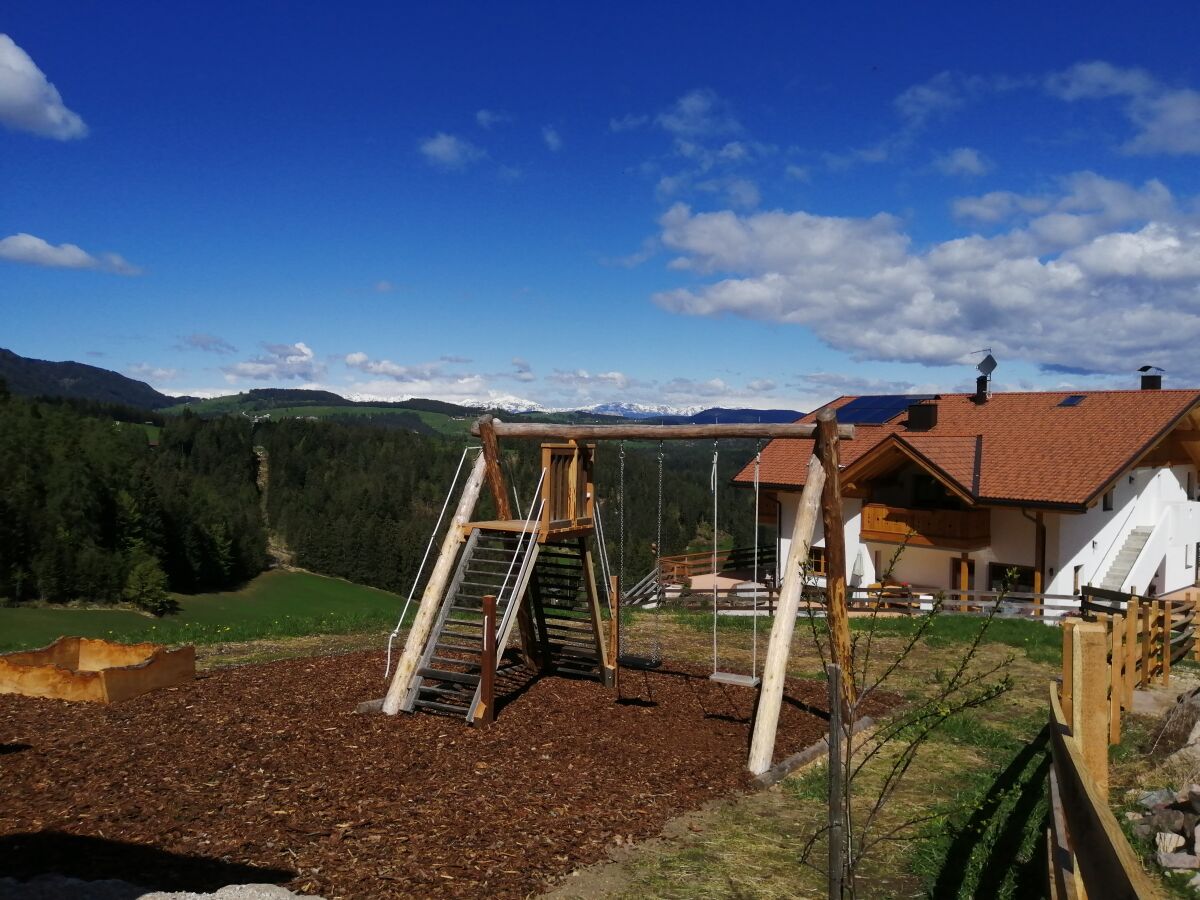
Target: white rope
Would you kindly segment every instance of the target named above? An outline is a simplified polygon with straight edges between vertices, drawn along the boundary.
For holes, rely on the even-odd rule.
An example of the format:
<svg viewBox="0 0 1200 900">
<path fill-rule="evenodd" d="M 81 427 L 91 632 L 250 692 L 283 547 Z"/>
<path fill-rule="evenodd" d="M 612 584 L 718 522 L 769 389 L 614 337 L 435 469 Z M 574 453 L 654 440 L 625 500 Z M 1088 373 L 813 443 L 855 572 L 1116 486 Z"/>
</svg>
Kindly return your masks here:
<svg viewBox="0 0 1200 900">
<path fill-rule="evenodd" d="M 532 539 L 533 533 L 529 531 L 529 526 L 533 520 L 534 506 L 540 495 L 543 482 L 546 476 L 547 470 L 542 468 L 542 472 L 532 497 L 529 512 L 526 516 L 514 555 L 510 563 L 497 598 L 498 602 L 502 601 L 504 593 L 517 560 L 521 555 L 527 531 Z M 540 519 L 542 507 L 538 506 L 538 519 Z M 520 509 L 518 504 L 518 513 Z"/>
<path fill-rule="evenodd" d="M 717 588 L 718 524 L 718 454 L 717 443 L 715 440 L 711 476 L 711 487 L 713 495 L 713 511 L 712 594 L 713 625 L 712 630 L 713 662 L 713 674 L 718 673 L 718 644 L 717 623 L 718 611 Z"/>
<path fill-rule="evenodd" d="M 385 680 L 390 673 L 390 666 L 393 642 L 398 635 L 420 579 L 434 543 L 436 539 L 451 498 L 454 494 L 467 454 L 472 450 L 482 450 L 481 447 L 468 446 L 464 449 L 450 487 L 448 491 L 434 528 L 427 545 L 421 562 L 408 595 L 400 617 L 395 628 L 389 636 L 387 647 L 387 659 L 384 676 Z"/>
</svg>

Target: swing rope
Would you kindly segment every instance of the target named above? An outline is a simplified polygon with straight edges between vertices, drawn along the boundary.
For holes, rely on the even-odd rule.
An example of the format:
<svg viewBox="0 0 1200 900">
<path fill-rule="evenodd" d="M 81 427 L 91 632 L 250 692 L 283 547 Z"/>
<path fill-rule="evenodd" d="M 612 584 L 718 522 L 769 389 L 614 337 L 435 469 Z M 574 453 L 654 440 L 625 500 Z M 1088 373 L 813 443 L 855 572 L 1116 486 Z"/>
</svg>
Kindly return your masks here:
<svg viewBox="0 0 1200 900">
<path fill-rule="evenodd" d="M 658 451 L 657 505 L 657 527 L 655 548 L 656 596 L 654 615 L 654 633 L 651 646 L 651 658 L 654 663 L 662 663 L 662 624 L 661 613 L 664 600 L 664 590 L 662 582 L 661 554 L 662 542 L 663 494 L 663 480 L 664 462 L 663 441 L 660 440 Z"/>
</svg>

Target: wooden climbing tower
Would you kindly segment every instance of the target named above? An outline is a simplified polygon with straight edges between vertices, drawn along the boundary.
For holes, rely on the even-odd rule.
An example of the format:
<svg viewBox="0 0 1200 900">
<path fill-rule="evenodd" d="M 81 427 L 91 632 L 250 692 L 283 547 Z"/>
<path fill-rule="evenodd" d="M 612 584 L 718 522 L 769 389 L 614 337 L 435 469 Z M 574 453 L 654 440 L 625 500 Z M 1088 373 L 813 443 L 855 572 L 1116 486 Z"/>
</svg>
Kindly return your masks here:
<svg viewBox="0 0 1200 900">
<path fill-rule="evenodd" d="M 466 512 L 467 521 L 455 521 L 452 549 L 443 544 L 443 556 L 451 549 L 457 562 L 436 601 L 436 610 L 419 640 L 420 652 L 415 662 L 408 658 L 417 646 L 410 638 L 388 697 L 399 711 L 456 715 L 471 723 L 490 720 L 494 713 L 495 680 L 519 667 L 611 683 L 615 666 L 608 649 L 590 546 L 595 532 L 594 446 L 573 441 L 542 444 L 542 475 L 537 498 L 531 510 L 514 512 L 507 500 L 508 492 L 484 438 L 484 451 L 477 463 L 489 482 L 500 518 L 474 521 L 460 501 L 460 513 Z M 435 605 L 428 589 L 422 607 Z M 475 497 L 463 498 L 473 510 Z"/>
</svg>

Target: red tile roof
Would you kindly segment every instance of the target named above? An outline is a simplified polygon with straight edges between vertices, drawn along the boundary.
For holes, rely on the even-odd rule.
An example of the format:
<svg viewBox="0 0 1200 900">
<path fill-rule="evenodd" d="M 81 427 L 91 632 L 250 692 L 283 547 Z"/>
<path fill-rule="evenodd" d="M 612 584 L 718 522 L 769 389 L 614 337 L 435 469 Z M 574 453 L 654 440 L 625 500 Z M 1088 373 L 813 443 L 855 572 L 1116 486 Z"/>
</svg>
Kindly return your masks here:
<svg viewBox="0 0 1200 900">
<path fill-rule="evenodd" d="M 885 425 L 856 425 L 855 439 L 841 442 L 841 462 L 843 470 L 873 451 L 892 443 L 903 444 L 977 501 L 1082 506 L 1090 502 L 1119 475 L 1173 428 L 1185 414 L 1200 405 L 1200 390 L 1130 391 L 996 393 L 984 404 L 975 403 L 971 394 L 942 395 L 937 401 L 938 423 L 929 431 L 909 432 L 904 413 Z M 762 450 L 761 484 L 786 489 L 801 489 L 814 444 L 813 440 L 776 439 Z M 753 461 L 733 479 L 739 483 L 753 483 Z M 1085 393 L 1085 399 L 1076 406 L 1062 407 L 1058 403 L 1075 393 Z M 841 397 L 826 406 L 837 410 L 855 397 Z M 815 411 L 799 421 L 815 421 Z"/>
</svg>

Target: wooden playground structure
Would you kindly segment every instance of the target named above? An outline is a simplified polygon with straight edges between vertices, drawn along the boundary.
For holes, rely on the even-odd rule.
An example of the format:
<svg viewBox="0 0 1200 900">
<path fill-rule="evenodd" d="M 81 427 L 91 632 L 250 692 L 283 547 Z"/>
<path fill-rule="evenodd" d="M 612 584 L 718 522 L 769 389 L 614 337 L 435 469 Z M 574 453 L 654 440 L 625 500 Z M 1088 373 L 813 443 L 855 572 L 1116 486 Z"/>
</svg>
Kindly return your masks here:
<svg viewBox="0 0 1200 900">
<path fill-rule="evenodd" d="M 808 558 L 818 511 L 823 516 L 826 542 L 828 613 L 834 662 L 850 664 L 838 451 L 838 440 L 853 437 L 853 426 L 839 426 L 832 411 L 819 415 L 817 424 L 653 425 L 591 426 L 504 423 L 486 414 L 471 428 L 481 445 L 436 558 L 385 697 L 377 705 L 386 714 L 427 712 L 462 717 L 468 724 L 485 724 L 495 717 L 495 677 L 522 665 L 536 673 L 558 672 L 618 686 L 621 666 L 618 577 L 596 579 L 593 559 L 598 523 L 593 475 L 595 440 L 677 440 L 733 438 L 816 438 L 817 452 L 811 459 L 788 558 L 773 603 L 775 613 L 762 679 L 713 672 L 715 679 L 759 688 L 748 769 L 759 776 L 771 766 L 790 644 L 803 587 L 803 564 Z M 541 439 L 541 477 L 528 510 L 514 510 L 500 458 L 499 438 Z M 472 518 L 486 480 L 498 518 L 484 521 Z M 845 701 L 852 702 L 853 681 L 846 679 Z M 608 622 L 601 605 L 607 599 Z"/>
</svg>

